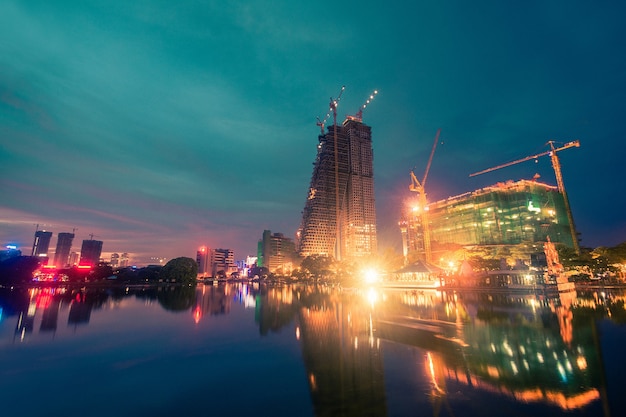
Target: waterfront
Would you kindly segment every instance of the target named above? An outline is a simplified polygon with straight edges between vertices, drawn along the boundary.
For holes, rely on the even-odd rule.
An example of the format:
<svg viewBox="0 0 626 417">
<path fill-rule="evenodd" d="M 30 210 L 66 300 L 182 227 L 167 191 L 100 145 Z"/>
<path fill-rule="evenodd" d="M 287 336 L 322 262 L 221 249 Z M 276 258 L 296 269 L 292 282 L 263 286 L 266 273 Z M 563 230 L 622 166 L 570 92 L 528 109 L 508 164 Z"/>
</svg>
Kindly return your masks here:
<svg viewBox="0 0 626 417">
<path fill-rule="evenodd" d="M 241 283 L 192 287 L 152 288 L 0 289 L 0 396 L 4 415 L 125 416 L 221 415 L 348 416 L 469 416 L 492 415 L 573 416 L 624 415 L 626 401 L 622 395 L 626 358 L 621 351 L 626 341 L 625 292 L 594 289 L 552 297 L 528 294 L 423 291 L 410 289 L 346 288 L 294 284 L 273 286 Z"/>
</svg>

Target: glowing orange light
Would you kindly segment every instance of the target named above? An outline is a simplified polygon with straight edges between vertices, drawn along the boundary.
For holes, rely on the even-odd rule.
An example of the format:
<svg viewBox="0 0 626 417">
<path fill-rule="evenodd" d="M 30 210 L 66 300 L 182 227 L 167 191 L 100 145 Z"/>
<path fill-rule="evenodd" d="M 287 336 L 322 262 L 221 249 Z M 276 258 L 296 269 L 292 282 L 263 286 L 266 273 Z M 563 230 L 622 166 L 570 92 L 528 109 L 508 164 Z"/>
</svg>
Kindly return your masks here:
<svg viewBox="0 0 626 417">
<path fill-rule="evenodd" d="M 196 324 L 199 323 L 201 316 L 201 310 L 199 306 L 197 306 L 194 311 L 194 320 Z"/>
</svg>

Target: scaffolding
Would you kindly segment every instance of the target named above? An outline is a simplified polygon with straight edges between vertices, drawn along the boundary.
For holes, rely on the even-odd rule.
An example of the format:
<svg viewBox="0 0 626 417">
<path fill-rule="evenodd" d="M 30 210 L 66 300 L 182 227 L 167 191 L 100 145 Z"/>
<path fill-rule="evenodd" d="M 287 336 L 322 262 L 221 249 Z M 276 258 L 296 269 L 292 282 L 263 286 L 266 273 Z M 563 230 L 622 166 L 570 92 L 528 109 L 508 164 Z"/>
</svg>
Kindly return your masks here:
<svg viewBox="0 0 626 417">
<path fill-rule="evenodd" d="M 554 242 L 561 243 L 573 248 L 572 235 L 563 197 L 556 187 L 534 181 L 522 180 L 515 182 L 509 181 L 428 204 L 431 240 L 438 245 L 453 244 L 466 245 L 516 245 L 524 243 L 544 242 L 549 238 Z M 412 217 L 406 213 L 400 224 L 403 235 L 403 242 L 407 241 L 407 251 L 418 250 L 423 246 L 418 243 L 421 236 L 422 225 L 419 221 L 419 216 Z"/>
<path fill-rule="evenodd" d="M 302 220 L 298 233 L 298 249 L 301 256 L 318 255 L 333 256 L 340 260 L 366 256 L 376 253 L 377 247 L 373 168 L 373 154 L 371 138 L 371 128 L 355 117 L 348 117 L 341 126 L 335 125 L 327 127 L 327 132 L 318 136 L 319 142 L 308 194 L 302 214 Z"/>
</svg>

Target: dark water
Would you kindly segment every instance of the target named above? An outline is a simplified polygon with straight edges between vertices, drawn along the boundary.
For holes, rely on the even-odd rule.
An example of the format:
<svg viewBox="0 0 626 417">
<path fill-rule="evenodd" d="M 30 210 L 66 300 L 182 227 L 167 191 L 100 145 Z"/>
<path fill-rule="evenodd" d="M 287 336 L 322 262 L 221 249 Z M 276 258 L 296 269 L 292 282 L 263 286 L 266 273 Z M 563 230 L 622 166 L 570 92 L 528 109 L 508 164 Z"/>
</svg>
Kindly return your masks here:
<svg viewBox="0 0 626 417">
<path fill-rule="evenodd" d="M 593 291 L 558 297 L 477 293 L 449 293 L 362 288 L 344 289 L 298 285 L 273 286 L 236 284 L 192 288 L 116 289 L 0 289 L 0 416 L 10 416 L 428 416 L 623 416 L 626 409 L 626 313 L 623 293 Z"/>
</svg>

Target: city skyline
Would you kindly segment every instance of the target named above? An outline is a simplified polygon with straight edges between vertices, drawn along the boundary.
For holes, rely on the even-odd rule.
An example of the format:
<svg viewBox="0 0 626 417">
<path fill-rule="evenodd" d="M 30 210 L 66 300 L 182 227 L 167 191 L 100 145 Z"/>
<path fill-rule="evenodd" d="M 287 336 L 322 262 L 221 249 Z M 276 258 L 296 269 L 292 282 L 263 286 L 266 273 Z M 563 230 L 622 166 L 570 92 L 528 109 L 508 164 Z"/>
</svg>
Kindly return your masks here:
<svg viewBox="0 0 626 417">
<path fill-rule="evenodd" d="M 626 32 L 621 20 L 626 5 L 616 3 L 599 5 L 578 1 L 565 4 L 533 2 L 517 5 L 496 2 L 432 4 L 422 2 L 396 7 L 376 2 L 320 2 L 306 6 L 279 1 L 270 6 L 254 1 L 241 6 L 199 1 L 181 6 L 164 1 L 142 4 L 82 2 L 26 3 L 8 0 L 0 5 L 0 37 L 12 41 L 0 43 L 0 244 L 17 243 L 25 254 L 31 247 L 36 224 L 58 233 L 76 230 L 76 243 L 92 234 L 104 242 L 103 252 L 134 253 L 138 258 L 193 256 L 199 246 L 232 248 L 238 260 L 256 252 L 257 237 L 266 229 L 294 238 L 307 196 L 319 131 L 316 121 L 327 113 L 329 100 L 346 86 L 337 110 L 338 122 L 355 113 L 375 88 L 380 93 L 363 114 L 363 122 L 372 128 L 379 251 L 391 247 L 401 253 L 401 235 L 398 226 L 404 199 L 411 197 L 409 171 L 423 172 L 435 132 L 441 128 L 441 139 L 433 160 L 426 192 L 431 202 L 510 180 L 531 179 L 537 172 L 547 184 L 556 185 L 549 156 L 472 178 L 468 174 L 547 150 L 546 142 L 565 143 L 578 138 L 581 147 L 560 152 L 563 175 L 582 246 L 613 246 L 626 240 L 625 197 L 621 191 L 624 128 L 620 110 L 626 93 L 626 63 L 621 44 Z"/>
</svg>

